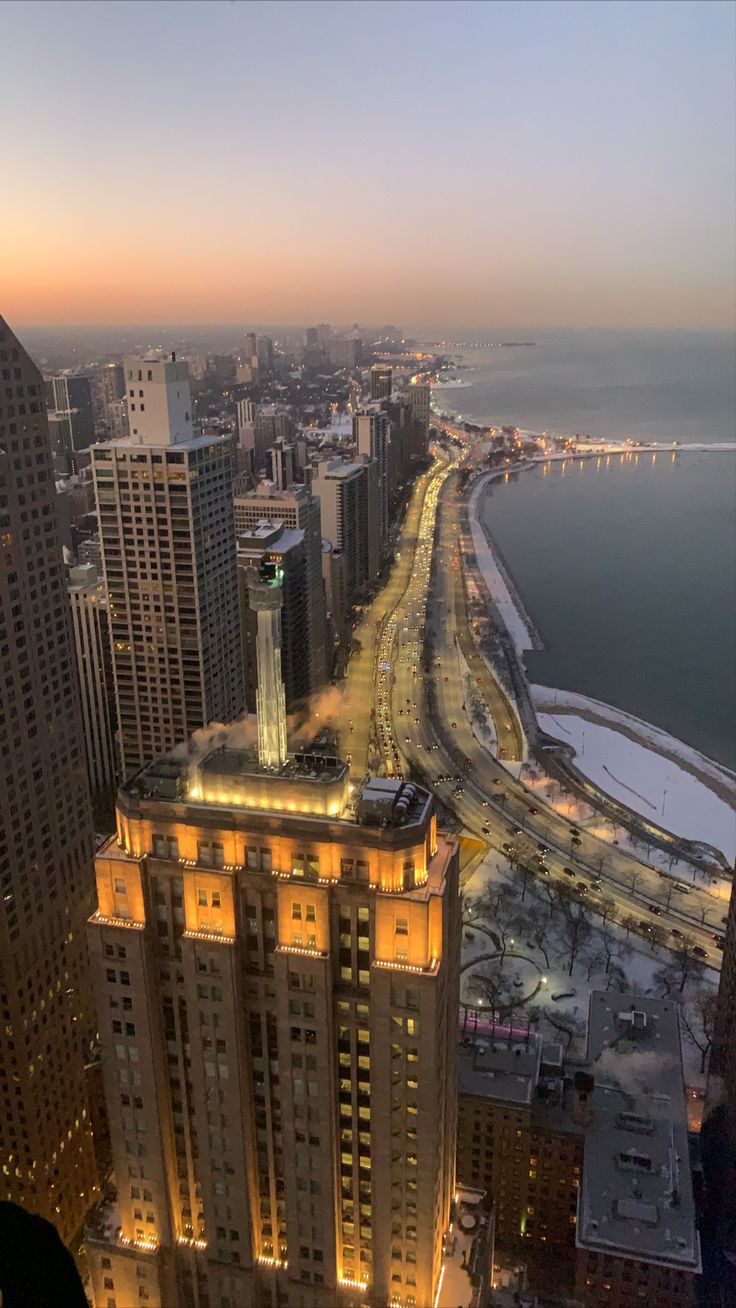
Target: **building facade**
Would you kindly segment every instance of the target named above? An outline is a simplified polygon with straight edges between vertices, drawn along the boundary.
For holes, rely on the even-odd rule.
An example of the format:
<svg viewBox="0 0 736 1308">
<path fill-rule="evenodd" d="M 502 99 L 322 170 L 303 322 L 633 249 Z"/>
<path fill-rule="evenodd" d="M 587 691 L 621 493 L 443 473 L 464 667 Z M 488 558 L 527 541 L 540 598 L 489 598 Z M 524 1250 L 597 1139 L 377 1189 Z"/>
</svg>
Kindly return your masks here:
<svg viewBox="0 0 736 1308">
<path fill-rule="evenodd" d="M 377 472 L 379 524 L 379 541 L 382 549 L 387 537 L 389 524 L 390 462 L 391 424 L 387 413 L 378 409 L 366 409 L 358 412 L 354 418 L 354 437 L 357 450 L 360 455 L 375 462 Z"/>
<path fill-rule="evenodd" d="M 0 1006 L 3 1020 L 0 1026 L 0 1198 L 14 1201 L 52 1221 L 66 1241 L 75 1236 L 97 1194 L 97 1179 L 85 1085 L 84 1060 L 93 1030 L 84 928 L 92 894 L 93 831 L 66 578 L 56 520 L 54 484 L 42 376 L 7 324 L 0 318 L 0 668 Z"/>
<path fill-rule="evenodd" d="M 376 364 L 371 368 L 370 377 L 370 397 L 372 401 L 378 401 L 390 398 L 392 390 L 392 368 L 387 365 Z"/>
<path fill-rule="evenodd" d="M 280 521 L 285 528 L 303 531 L 307 573 L 308 622 L 310 636 L 308 654 L 310 666 L 309 681 L 312 692 L 324 685 L 327 675 L 327 632 L 325 597 L 322 575 L 322 533 L 320 500 L 307 486 L 293 485 L 283 491 L 268 482 L 260 482 L 252 493 L 236 496 L 234 502 L 235 531 L 238 536 L 249 533 L 261 521 Z"/>
<path fill-rule="evenodd" d="M 210 721 L 230 721 L 242 711 L 244 701 L 232 501 L 232 444 L 227 437 L 199 437 L 193 432 L 187 364 L 172 361 L 129 359 L 125 363 L 131 438 L 94 447 L 93 466 L 113 647 L 121 776 L 127 776 Z"/>
<path fill-rule="evenodd" d="M 85 749 L 90 787 L 93 796 L 114 793 L 116 778 L 115 730 L 116 716 L 113 664 L 107 591 L 94 563 L 83 563 L 69 569 L 69 583 L 68 587 L 81 696 Z"/>
<path fill-rule="evenodd" d="M 90 447 L 94 440 L 94 417 L 90 379 L 85 376 L 63 374 L 46 379 L 45 385 L 53 449 L 59 462 L 56 470 L 68 475 L 78 472 L 80 467 L 80 455 Z"/>
<path fill-rule="evenodd" d="M 256 712 L 259 668 L 257 657 L 258 615 L 251 602 L 251 581 L 266 569 L 279 572 L 281 577 L 282 606 L 281 611 L 281 671 L 284 683 L 287 709 L 291 710 L 321 687 L 312 685 L 310 673 L 312 666 L 308 574 L 304 532 L 294 528 L 285 528 L 281 522 L 262 521 L 248 532 L 238 537 L 238 572 L 241 624 L 244 660 L 246 709 L 250 712 Z M 324 632 L 319 632 L 319 639 L 324 647 Z"/>
<path fill-rule="evenodd" d="M 623 1308 L 642 1301 L 652 1308 L 692 1308 L 701 1259 L 689 1159 L 677 1005 L 671 1002 L 610 992 L 591 993 L 586 1058 L 566 1066 L 560 1045 L 547 1044 L 517 1021 L 512 1025 L 494 1024 L 481 1014 L 466 1024 L 461 1045 L 458 1135 L 458 1180 L 483 1187 L 494 1210 L 498 1257 L 526 1263 L 532 1290 L 541 1295 L 564 1293 L 585 1308 L 596 1308 L 601 1302 Z"/>
<path fill-rule="evenodd" d="M 419 787 L 377 778 L 352 797 L 346 764 L 316 748 L 292 755 L 278 772 L 266 771 L 250 753 L 225 746 L 200 759 L 156 762 L 120 791 L 117 832 L 97 857 L 98 907 L 90 922 L 117 1189 L 117 1203 L 99 1215 L 88 1248 L 96 1308 L 128 1308 L 145 1284 L 148 1307 L 321 1308 L 389 1304 L 420 1308 L 435 1303 L 454 1187 L 459 921 L 457 845 L 438 834 L 430 794 Z"/>
<path fill-rule="evenodd" d="M 371 471 L 375 472 L 375 464 L 332 459 L 319 462 L 315 467 L 313 486 L 320 499 L 322 510 L 322 530 L 325 537 L 344 556 L 345 586 L 349 604 L 354 604 L 360 593 L 364 591 L 374 579 L 378 562 L 378 527 L 377 510 L 371 514 Z"/>
</svg>

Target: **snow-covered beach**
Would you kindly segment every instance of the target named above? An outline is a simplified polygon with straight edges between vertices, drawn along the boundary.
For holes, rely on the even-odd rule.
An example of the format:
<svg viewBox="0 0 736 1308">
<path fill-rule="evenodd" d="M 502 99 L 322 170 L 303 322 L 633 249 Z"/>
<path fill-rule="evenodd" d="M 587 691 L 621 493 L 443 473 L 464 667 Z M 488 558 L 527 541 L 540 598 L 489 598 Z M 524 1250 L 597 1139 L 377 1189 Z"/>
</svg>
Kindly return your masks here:
<svg viewBox="0 0 736 1308">
<path fill-rule="evenodd" d="M 541 686 L 531 686 L 532 699 L 541 729 L 574 747 L 576 767 L 605 792 L 676 835 L 712 844 L 730 860 L 736 859 L 736 777 L 729 770 L 668 733 L 609 704 L 585 696 Z M 477 480 L 469 500 L 469 520 L 477 562 L 499 613 L 522 661 L 525 651 L 541 647 L 540 639 L 490 536 L 479 518 L 479 503 L 486 484 L 498 474 L 488 473 Z"/>
</svg>

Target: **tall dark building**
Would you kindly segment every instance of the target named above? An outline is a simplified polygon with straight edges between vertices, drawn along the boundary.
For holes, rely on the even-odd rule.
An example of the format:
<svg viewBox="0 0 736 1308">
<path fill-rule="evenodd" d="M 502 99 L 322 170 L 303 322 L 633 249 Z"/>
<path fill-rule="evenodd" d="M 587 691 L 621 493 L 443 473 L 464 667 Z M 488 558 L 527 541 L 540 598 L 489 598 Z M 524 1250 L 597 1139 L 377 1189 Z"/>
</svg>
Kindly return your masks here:
<svg viewBox="0 0 736 1308">
<path fill-rule="evenodd" d="M 71 619 L 55 509 L 55 491 L 42 375 L 4 321 L 0 318 L 0 701 L 0 1090 L 0 1199 L 12 1199 L 52 1221 L 67 1241 L 79 1228 L 96 1194 L 96 1174 L 84 1076 L 85 1035 L 89 1035 L 84 922 L 91 908 L 93 835 Z"/>
<path fill-rule="evenodd" d="M 63 374 L 46 379 L 46 397 L 50 413 L 52 444 L 57 470 L 67 474 L 78 472 L 78 456 L 94 442 L 94 417 L 90 379 L 85 376 Z"/>
<path fill-rule="evenodd" d="M 390 398 L 392 390 L 392 371 L 391 366 L 377 365 L 372 366 L 370 377 L 370 396 L 371 400 L 381 400 Z"/>
</svg>

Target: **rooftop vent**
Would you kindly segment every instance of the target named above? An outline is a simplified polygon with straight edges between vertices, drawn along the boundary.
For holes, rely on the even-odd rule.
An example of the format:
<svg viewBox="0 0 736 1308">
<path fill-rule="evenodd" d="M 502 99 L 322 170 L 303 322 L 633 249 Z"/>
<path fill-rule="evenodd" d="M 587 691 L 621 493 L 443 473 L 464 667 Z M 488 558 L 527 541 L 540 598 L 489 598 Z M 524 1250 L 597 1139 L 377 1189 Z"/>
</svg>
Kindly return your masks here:
<svg viewBox="0 0 736 1308">
<path fill-rule="evenodd" d="M 621 1129 L 642 1134 L 652 1135 L 654 1129 L 654 1121 L 649 1117 L 629 1112 L 621 1112 L 616 1117 L 616 1125 Z"/>
</svg>

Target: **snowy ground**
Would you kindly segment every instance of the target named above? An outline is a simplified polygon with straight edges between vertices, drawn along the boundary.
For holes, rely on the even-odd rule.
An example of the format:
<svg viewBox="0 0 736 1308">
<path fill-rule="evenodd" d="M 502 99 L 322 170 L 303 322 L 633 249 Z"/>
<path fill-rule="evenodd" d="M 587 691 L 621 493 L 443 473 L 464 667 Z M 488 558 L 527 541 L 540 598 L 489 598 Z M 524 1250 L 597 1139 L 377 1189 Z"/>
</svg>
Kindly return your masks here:
<svg viewBox="0 0 736 1308">
<path fill-rule="evenodd" d="M 494 720 L 485 703 L 481 698 L 474 679 L 471 675 L 466 661 L 458 647 L 457 652 L 463 687 L 464 702 L 467 707 L 470 724 L 474 735 L 483 748 L 497 756 L 497 738 Z"/>
<path fill-rule="evenodd" d="M 525 998 L 531 996 L 529 1007 L 543 1012 L 539 1029 L 551 1038 L 560 1038 L 555 1019 L 578 1029 L 570 1052 L 583 1055 L 589 993 L 593 989 L 615 988 L 634 995 L 665 995 L 662 972 L 675 962 L 665 947 L 650 948 L 644 940 L 610 921 L 604 924 L 594 912 L 589 913 L 590 935 L 575 959 L 571 976 L 561 914 L 551 910 L 539 881 L 530 882 L 522 903 L 517 876 L 502 856 L 494 851 L 481 862 L 464 889 L 461 1000 L 482 1010 L 482 989 L 473 973 L 484 969 L 481 957 L 497 950 L 487 931 L 498 933 L 498 922 L 506 923 L 505 939 L 507 954 L 501 965 L 507 992 Z M 697 1035 L 703 1036 L 698 1017 L 698 1000 L 715 990 L 716 976 L 708 967 L 698 970 L 679 992 L 676 982 L 670 996 L 683 1004 L 683 1014 Z M 475 902 L 485 891 L 492 891 L 501 883 L 517 887 L 516 903 L 499 911 L 499 917 L 479 912 Z M 685 1032 L 682 1044 L 686 1085 L 701 1090 L 705 1077 L 700 1073 L 701 1051 Z M 607 938 L 609 952 L 616 950 L 610 973 L 606 973 L 605 949 L 602 954 L 602 936 Z M 541 917 L 545 929 L 535 944 L 533 922 Z"/>
<path fill-rule="evenodd" d="M 573 714 L 541 712 L 537 715 L 541 727 L 550 734 L 574 746 L 579 769 L 604 790 L 647 818 L 686 838 L 710 843 L 723 852 L 732 863 L 736 857 L 736 812 L 733 807 L 707 787 L 703 782 L 669 758 L 632 740 L 615 729 Z"/>
<path fill-rule="evenodd" d="M 526 621 L 510 592 L 477 516 L 478 500 L 489 478 L 484 476 L 477 483 L 470 497 L 469 510 L 469 522 L 477 561 L 494 602 L 518 652 L 534 648 L 535 643 Z"/>
</svg>

